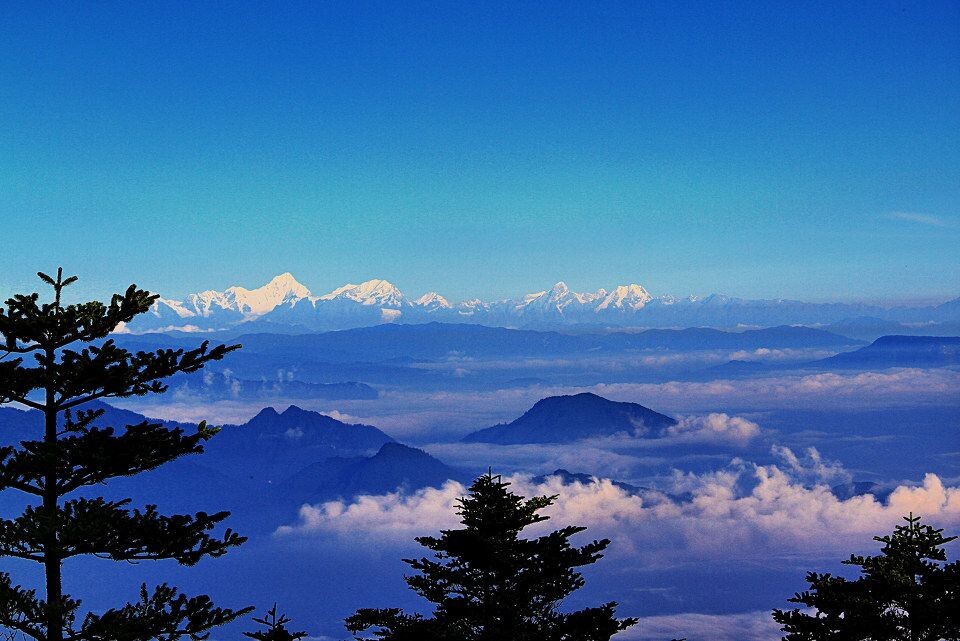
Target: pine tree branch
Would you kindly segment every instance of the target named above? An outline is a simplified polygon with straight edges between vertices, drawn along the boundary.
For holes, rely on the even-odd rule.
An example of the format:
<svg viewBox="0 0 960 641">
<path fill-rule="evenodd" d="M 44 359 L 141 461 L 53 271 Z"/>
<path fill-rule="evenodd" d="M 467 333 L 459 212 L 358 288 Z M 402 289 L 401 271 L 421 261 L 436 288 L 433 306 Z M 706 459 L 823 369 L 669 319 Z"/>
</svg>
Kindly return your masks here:
<svg viewBox="0 0 960 641">
<path fill-rule="evenodd" d="M 41 441 L 22 441 L 20 450 L 0 450 L 0 487 L 6 485 L 36 494 L 42 490 L 41 486 L 51 460 L 55 462 L 58 494 L 65 495 L 83 486 L 95 485 L 112 478 L 134 475 L 149 470 L 188 454 L 201 453 L 203 449 L 201 443 L 214 435 L 216 430 L 201 423 L 194 434 L 186 435 L 181 428 L 169 429 L 160 424 L 147 421 L 127 426 L 122 434 L 116 435 L 113 428 L 88 427 L 89 423 L 104 412 L 80 412 L 78 421 L 69 416 L 63 432 L 70 435 L 59 438 L 54 444 Z M 34 486 L 24 485 L 32 481 Z"/>
<path fill-rule="evenodd" d="M 129 603 L 118 609 L 111 609 L 101 615 L 88 614 L 80 629 L 66 636 L 63 641 L 173 641 L 185 636 L 193 640 L 205 639 L 210 629 L 227 623 L 253 610 L 253 607 L 233 610 L 214 607 L 209 597 L 205 595 L 189 598 L 163 583 L 155 589 L 152 595 L 148 593 L 145 584 L 141 588 L 141 600 L 135 604 Z"/>
<path fill-rule="evenodd" d="M 14 519 L 0 519 L 0 557 L 6 556 L 42 562 L 45 560 L 44 550 L 37 542 L 37 538 L 43 527 L 43 518 L 34 506 L 28 506 L 22 515 Z"/>
<path fill-rule="evenodd" d="M 211 514 L 200 512 L 193 515 L 181 515 L 165 516 L 158 513 L 155 506 L 149 505 L 143 510 L 125 508 L 129 501 L 107 501 L 101 498 L 89 499 L 82 498 L 65 502 L 61 509 L 59 538 L 61 557 L 65 559 L 84 554 L 94 554 L 120 561 L 173 559 L 184 565 L 193 565 L 205 557 L 218 557 L 247 540 L 227 528 L 220 540 L 206 534 L 230 515 L 228 511 Z"/>
<path fill-rule="evenodd" d="M 18 458 L 22 457 L 22 451 L 18 452 L 15 448 L 9 446 L 0 448 L 0 490 L 9 488 L 14 489 L 37 496 L 41 496 L 43 491 L 39 484 L 30 484 L 30 480 L 39 481 L 39 476 L 35 474 L 25 474 L 19 468 Z"/>
<path fill-rule="evenodd" d="M 10 396 L 8 400 L 22 404 L 33 409 L 42 411 L 46 408 L 43 404 L 30 400 L 24 397 L 16 396 Z"/>
<path fill-rule="evenodd" d="M 37 598 L 34 590 L 27 590 L 13 585 L 9 574 L 0 572 L 0 626 L 16 630 L 38 641 L 47 641 L 42 624 L 46 607 L 44 602 Z"/>
<path fill-rule="evenodd" d="M 159 381 L 178 373 L 187 373 L 199 370 L 208 362 L 221 359 L 228 353 L 241 346 L 219 345 L 208 351 L 209 342 L 205 341 L 199 348 L 192 350 L 159 350 L 155 352 L 139 352 L 135 355 L 124 349 L 116 347 L 111 340 L 98 347 L 93 347 L 77 352 L 64 350 L 62 360 L 59 364 L 57 391 L 60 397 L 57 402 L 58 410 L 66 410 L 100 398 L 140 396 L 150 393 L 162 393 L 168 388 Z"/>
<path fill-rule="evenodd" d="M 0 404 L 12 401 L 21 403 L 35 409 L 44 409 L 44 406 L 27 398 L 30 392 L 41 387 L 43 383 L 40 379 L 41 374 L 39 369 L 23 367 L 21 358 L 6 362 L 0 362 Z"/>
</svg>

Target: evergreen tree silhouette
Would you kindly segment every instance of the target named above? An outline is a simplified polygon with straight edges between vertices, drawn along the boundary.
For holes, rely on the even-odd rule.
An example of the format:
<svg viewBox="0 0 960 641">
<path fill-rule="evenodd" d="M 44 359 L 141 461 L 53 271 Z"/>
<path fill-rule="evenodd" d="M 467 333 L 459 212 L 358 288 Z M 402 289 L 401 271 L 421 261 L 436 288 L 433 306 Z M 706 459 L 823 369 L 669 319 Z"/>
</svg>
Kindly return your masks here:
<svg viewBox="0 0 960 641">
<path fill-rule="evenodd" d="M 558 612 L 560 601 L 585 584 L 577 568 L 597 562 L 610 541 L 605 539 L 574 548 L 568 539 L 586 528 L 571 525 L 531 540 L 519 537 L 522 529 L 549 518 L 537 513 L 557 500 L 555 495 L 525 499 L 508 490 L 509 483 L 490 473 L 476 479 L 458 505 L 463 529 L 443 531 L 439 538 L 425 536 L 414 539 L 434 553 L 433 558 L 407 559 L 403 560 L 420 573 L 404 579 L 415 592 L 436 605 L 431 618 L 407 614 L 398 609 L 361 609 L 346 620 L 346 628 L 355 635 L 370 630 L 374 638 L 396 641 L 608 641 L 612 635 L 637 623 L 636 619 L 616 619 L 614 602 L 570 613 Z"/>
<path fill-rule="evenodd" d="M 144 584 L 137 601 L 100 613 L 81 614 L 79 601 L 63 593 L 62 564 L 68 559 L 88 554 L 119 561 L 172 559 L 189 566 L 206 557 L 218 557 L 246 539 L 228 529 L 219 537 L 211 533 L 230 513 L 161 516 L 153 504 L 140 509 L 130 507 L 131 501 L 69 496 L 79 489 L 154 469 L 183 455 L 202 452 L 202 444 L 218 431 L 201 422 L 194 434 L 147 421 L 120 429 L 98 425 L 103 409 L 84 409 L 84 405 L 98 399 L 138 396 L 166 391 L 162 380 L 178 372 L 192 372 L 240 347 L 220 345 L 209 349 L 206 341 L 198 349 L 130 353 L 106 337 L 112 330 L 148 310 L 157 297 L 132 285 L 121 295 L 114 295 L 108 305 L 98 302 L 64 305 L 61 292 L 77 278 L 64 279 L 60 268 L 55 279 L 40 272 L 39 277 L 54 289 L 53 303 L 40 303 L 38 294 L 12 296 L 0 310 L 0 329 L 6 354 L 0 348 L 0 404 L 15 402 L 43 412 L 43 434 L 14 446 L 0 447 L 0 490 L 16 489 L 34 500 L 16 519 L 0 519 L 0 555 L 41 563 L 45 572 L 44 593 L 14 585 L 8 573 L 0 573 L 0 626 L 40 641 L 170 641 L 185 636 L 204 639 L 207 631 L 249 611 L 218 608 L 207 595 L 189 598 L 164 583 L 149 592 Z"/>
<path fill-rule="evenodd" d="M 808 573 L 806 580 L 810 585 L 808 590 L 798 593 L 788 601 L 805 606 L 808 610 L 773 610 L 773 619 L 782 625 L 785 641 L 942 641 L 960 640 L 960 561 L 948 562 L 943 546 L 958 537 L 943 537 L 942 530 L 921 524 L 921 518 L 910 515 L 904 518 L 906 525 L 897 525 L 893 534 L 873 539 L 884 544 L 879 556 L 852 556 L 842 563 L 861 567 L 861 576 L 854 581 L 828 574 Z"/>
<path fill-rule="evenodd" d="M 290 623 L 290 619 L 282 614 L 278 614 L 276 603 L 263 618 L 254 618 L 253 620 L 265 627 L 265 630 L 250 632 L 244 632 L 244 636 L 246 636 L 257 641 L 297 641 L 307 636 L 306 632 L 291 632 L 286 628 L 286 624 Z"/>
</svg>

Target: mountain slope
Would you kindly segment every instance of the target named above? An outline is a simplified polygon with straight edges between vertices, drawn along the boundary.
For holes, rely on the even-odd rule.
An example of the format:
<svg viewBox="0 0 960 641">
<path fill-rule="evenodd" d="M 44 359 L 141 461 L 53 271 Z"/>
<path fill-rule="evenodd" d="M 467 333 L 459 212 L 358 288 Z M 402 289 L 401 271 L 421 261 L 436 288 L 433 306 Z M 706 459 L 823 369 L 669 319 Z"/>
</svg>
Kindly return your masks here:
<svg viewBox="0 0 960 641">
<path fill-rule="evenodd" d="M 664 429 L 676 424 L 676 420 L 635 403 L 615 402 L 591 393 L 582 393 L 577 395 L 548 397 L 539 401 L 529 410 L 516 420 L 477 431 L 466 436 L 463 441 L 502 444 L 567 443 L 587 438 L 623 433 L 654 436 Z"/>
<path fill-rule="evenodd" d="M 882 336 L 869 345 L 854 351 L 841 353 L 831 357 L 811 363 L 807 366 L 825 369 L 879 369 L 895 367 L 910 367 L 923 368 L 955 366 L 960 365 L 960 337 L 900 336 Z"/>
<path fill-rule="evenodd" d="M 399 490 L 411 492 L 424 487 L 438 487 L 450 479 L 460 479 L 464 475 L 423 451 L 397 443 L 386 443 L 371 457 L 332 457 L 305 467 L 284 481 L 279 488 L 280 492 L 295 502 L 314 502 L 339 498 L 349 499 L 361 494 L 383 494 Z"/>
</svg>

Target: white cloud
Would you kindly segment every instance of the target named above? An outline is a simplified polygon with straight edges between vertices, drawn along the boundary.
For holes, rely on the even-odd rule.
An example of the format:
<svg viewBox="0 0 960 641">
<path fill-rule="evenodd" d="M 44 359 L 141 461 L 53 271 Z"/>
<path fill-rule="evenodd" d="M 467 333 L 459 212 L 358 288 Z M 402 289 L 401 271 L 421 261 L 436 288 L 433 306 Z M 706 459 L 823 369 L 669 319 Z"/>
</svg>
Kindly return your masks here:
<svg viewBox="0 0 960 641">
<path fill-rule="evenodd" d="M 782 348 L 759 348 L 752 350 L 739 350 L 729 354 L 729 359 L 734 360 L 767 361 L 773 362 L 796 361 L 806 361 L 825 358 L 836 354 L 836 350 L 800 349 Z"/>
<path fill-rule="evenodd" d="M 658 456 L 639 456 L 615 451 L 617 445 L 642 442 L 638 439 L 625 437 L 615 443 L 612 439 L 603 442 L 595 441 L 583 441 L 572 444 L 536 444 L 502 445 L 482 443 L 437 443 L 422 445 L 424 450 L 443 461 L 454 461 L 463 468 L 481 470 L 491 466 L 503 472 L 525 471 L 534 474 L 548 473 L 561 468 L 576 472 L 600 472 L 616 478 L 632 477 L 637 468 L 664 466 L 666 459 Z"/>
<path fill-rule="evenodd" d="M 466 493 L 466 488 L 458 482 L 449 481 L 440 488 L 424 488 L 409 496 L 396 492 L 378 496 L 359 496 L 354 503 L 348 504 L 342 501 L 331 501 L 316 505 L 303 505 L 299 511 L 299 522 L 294 526 L 281 526 L 277 531 L 278 536 L 296 533 L 328 532 L 346 535 L 391 536 L 399 536 L 404 541 L 415 535 L 455 526 L 458 521 L 456 513 L 456 501 Z"/>
<path fill-rule="evenodd" d="M 780 637 L 780 627 L 773 620 L 768 610 L 743 613 L 718 615 L 689 612 L 674 614 L 642 617 L 640 624 L 617 636 L 617 641 L 662 641 L 668 639 L 685 638 L 689 641 L 769 641 Z"/>
<path fill-rule="evenodd" d="M 688 441 L 729 442 L 744 444 L 760 434 L 760 426 L 745 418 L 737 416 L 730 416 L 724 413 L 711 413 L 705 416 L 691 416 L 681 417 L 676 425 L 671 426 L 665 430 L 665 436 Z"/>
<path fill-rule="evenodd" d="M 654 500 L 626 493 L 607 480 L 563 485 L 556 476 L 536 485 L 528 475 L 512 475 L 513 491 L 525 496 L 559 494 L 557 502 L 545 511 L 553 520 L 531 528 L 531 532 L 548 529 L 555 524 L 577 524 L 589 527 L 587 535 L 614 539 L 608 554 L 650 567 L 698 559 L 750 559 L 764 563 L 775 558 L 815 552 L 844 553 L 872 545 L 872 536 L 890 531 L 903 515 L 912 512 L 941 527 L 953 528 L 960 524 L 960 487 L 946 487 L 936 474 L 927 474 L 920 486 L 899 486 L 883 504 L 868 494 L 840 501 L 825 485 L 806 486 L 788 470 L 775 465 L 759 466 L 738 462 L 730 468 L 701 475 L 676 474 L 670 492 L 690 492 L 690 500 Z M 408 495 L 400 493 L 361 497 L 351 503 L 336 501 L 301 508 L 298 523 L 278 529 L 279 536 L 328 535 L 403 543 L 415 536 L 457 526 L 456 502 L 467 490 L 452 480 L 440 488 L 427 488 Z M 809 465 L 795 457 L 802 476 Z"/>
<path fill-rule="evenodd" d="M 717 380 L 705 382 L 689 382 L 601 384 L 587 389 L 615 400 L 635 400 L 658 410 L 688 408 L 695 409 L 734 406 L 757 408 L 814 407 L 838 407 L 851 408 L 903 406 L 929 402 L 939 403 L 960 393 L 960 372 L 944 369 L 901 368 L 883 371 L 848 374 L 828 373 L 768 377 L 746 380 Z"/>
<path fill-rule="evenodd" d="M 813 447 L 806 448 L 804 457 L 800 458 L 788 447 L 774 444 L 771 448 L 771 452 L 790 472 L 793 477 L 811 484 L 821 483 L 830 485 L 846 483 L 852 481 L 852 476 L 839 462 L 824 460 L 818 450 Z"/>
<path fill-rule="evenodd" d="M 910 222 L 933 227 L 943 228 L 947 228 L 955 226 L 951 222 L 934 215 L 911 212 L 892 212 L 886 215 L 888 219 Z"/>
</svg>

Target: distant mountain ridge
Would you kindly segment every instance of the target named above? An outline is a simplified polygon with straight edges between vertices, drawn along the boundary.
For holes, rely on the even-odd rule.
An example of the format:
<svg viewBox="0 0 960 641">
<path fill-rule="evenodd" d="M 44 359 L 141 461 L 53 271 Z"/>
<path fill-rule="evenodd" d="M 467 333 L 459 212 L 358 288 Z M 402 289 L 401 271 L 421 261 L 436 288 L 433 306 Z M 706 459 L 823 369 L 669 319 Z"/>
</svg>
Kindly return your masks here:
<svg viewBox="0 0 960 641">
<path fill-rule="evenodd" d="M 960 365 L 960 337 L 910 336 L 882 336 L 869 345 L 853 351 L 842 353 L 808 364 L 819 368 L 840 369 L 856 369 L 906 367 L 924 368 L 939 367 L 947 367 Z"/>
<path fill-rule="evenodd" d="M 227 339 L 244 345 L 233 357 L 234 363 L 243 363 L 247 358 L 260 361 L 269 358 L 293 360 L 306 354 L 317 354 L 330 363 L 384 362 L 445 360 L 451 356 L 477 358 L 499 357 L 508 358 L 593 354 L 598 355 L 657 350 L 732 350 L 825 348 L 834 349 L 865 344 L 860 341 L 815 328 L 787 326 L 745 330 L 737 332 L 703 328 L 577 333 L 506 328 L 462 323 L 429 322 L 418 324 L 387 324 L 342 330 L 294 335 L 268 332 L 244 334 Z M 198 338 L 191 336 L 178 338 L 145 336 L 117 336 L 118 343 L 130 349 L 154 350 L 162 344 L 193 345 Z"/>
<path fill-rule="evenodd" d="M 876 371 L 893 368 L 940 368 L 960 366 L 960 337 L 888 335 L 880 337 L 869 344 L 854 350 L 841 352 L 832 356 L 811 361 L 784 363 L 740 360 L 736 359 L 710 367 L 703 371 L 707 378 L 726 377 L 733 378 L 755 376 L 776 371 L 802 370 L 833 371 L 856 370 L 872 370 Z"/>
<path fill-rule="evenodd" d="M 230 371 L 222 372 L 208 370 L 203 372 L 177 375 L 168 380 L 169 389 L 168 394 L 179 400 L 186 398 L 213 400 L 259 400 L 266 401 L 286 399 L 308 399 L 341 400 L 376 399 L 379 391 L 363 383 L 352 381 L 324 384 L 282 379 L 270 380 L 246 380 L 235 377 Z"/>
<path fill-rule="evenodd" d="M 633 283 L 590 292 L 574 292 L 562 281 L 552 287 L 516 298 L 491 301 L 476 299 L 453 303 L 436 291 L 412 299 L 394 285 L 385 279 L 371 279 L 357 284 L 349 283 L 317 296 L 287 271 L 258 288 L 229 287 L 223 291 L 209 290 L 189 295 L 180 301 L 161 297 L 148 312 L 120 330 L 141 333 L 151 331 L 209 331 L 243 327 L 246 332 L 273 331 L 305 332 L 353 328 L 388 322 L 420 323 L 429 321 L 462 322 L 511 327 L 581 324 L 594 325 L 653 327 L 704 326 L 708 327 L 767 326 L 786 324 L 828 324 L 869 317 L 885 322 L 927 323 L 960 321 L 960 298 L 936 306 L 887 308 L 855 303 L 809 303 L 791 300 L 749 300 L 713 294 L 705 297 L 652 296 L 642 285 Z"/>
</svg>

